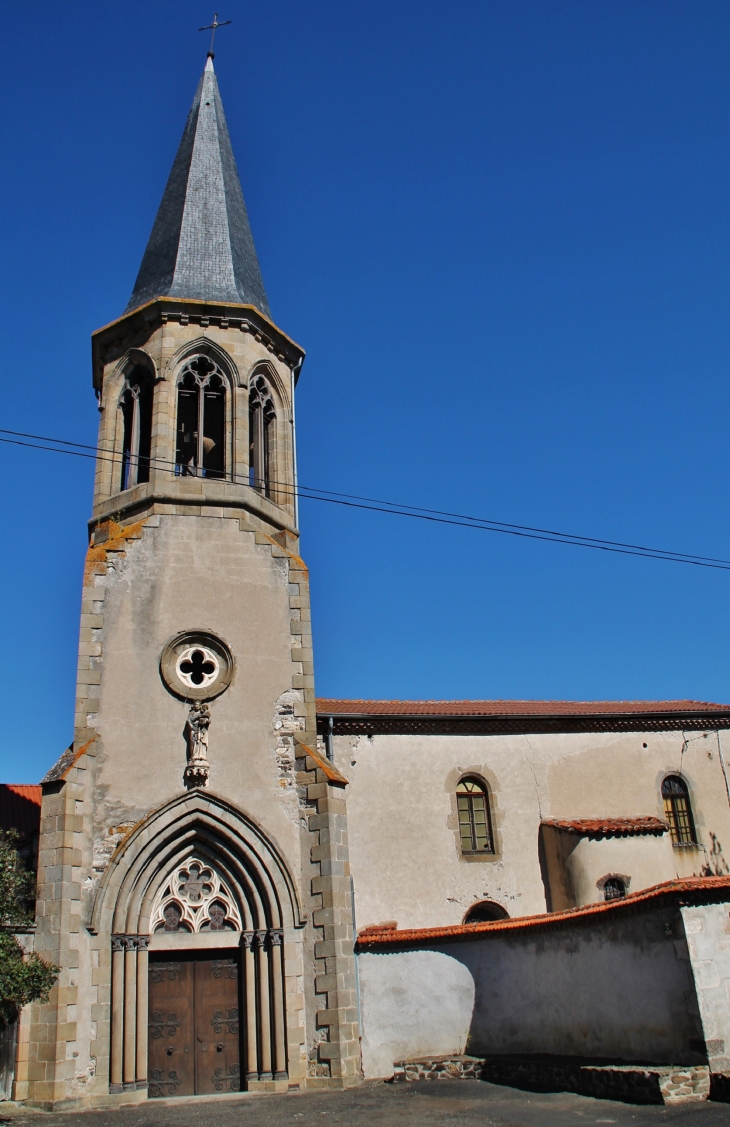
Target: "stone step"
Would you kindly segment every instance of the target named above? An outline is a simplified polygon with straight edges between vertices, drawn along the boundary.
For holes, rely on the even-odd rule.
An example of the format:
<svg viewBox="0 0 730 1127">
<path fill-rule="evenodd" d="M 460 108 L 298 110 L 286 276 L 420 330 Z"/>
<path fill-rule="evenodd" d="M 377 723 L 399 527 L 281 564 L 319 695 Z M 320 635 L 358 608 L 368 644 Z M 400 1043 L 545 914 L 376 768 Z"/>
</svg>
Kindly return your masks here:
<svg viewBox="0 0 730 1127">
<path fill-rule="evenodd" d="M 440 1079 L 480 1079 L 484 1062 L 483 1058 L 462 1055 L 458 1056 L 420 1058 L 395 1062 L 392 1080 L 395 1082 Z"/>
<path fill-rule="evenodd" d="M 610 1066 L 582 1066 L 580 1092 L 593 1097 L 635 1103 L 661 1103 L 672 1105 L 700 1102 L 707 1100 L 710 1094 L 710 1066 L 667 1066 L 614 1065 Z"/>
<path fill-rule="evenodd" d="M 510 1086 L 543 1091 L 573 1091 L 582 1095 L 631 1103 L 676 1105 L 706 1101 L 710 1095 L 711 1077 L 708 1065 L 589 1064 L 576 1058 L 510 1057 L 477 1057 L 466 1055 L 414 1058 L 394 1063 L 393 1082 L 409 1082 L 422 1080 L 479 1079 Z"/>
</svg>

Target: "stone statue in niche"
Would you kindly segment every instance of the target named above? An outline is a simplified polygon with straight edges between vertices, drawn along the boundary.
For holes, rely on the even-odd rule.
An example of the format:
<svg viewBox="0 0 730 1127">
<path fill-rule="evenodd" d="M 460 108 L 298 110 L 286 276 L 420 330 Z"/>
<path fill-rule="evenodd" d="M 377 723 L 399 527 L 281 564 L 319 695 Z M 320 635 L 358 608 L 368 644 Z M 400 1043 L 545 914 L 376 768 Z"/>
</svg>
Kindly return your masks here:
<svg viewBox="0 0 730 1127">
<path fill-rule="evenodd" d="M 187 786 L 192 787 L 204 787 L 208 785 L 209 776 L 208 747 L 208 731 L 211 721 L 210 709 L 205 702 L 196 702 L 191 705 L 188 716 L 185 731 L 188 747 L 188 760 L 184 774 L 184 779 Z"/>
</svg>

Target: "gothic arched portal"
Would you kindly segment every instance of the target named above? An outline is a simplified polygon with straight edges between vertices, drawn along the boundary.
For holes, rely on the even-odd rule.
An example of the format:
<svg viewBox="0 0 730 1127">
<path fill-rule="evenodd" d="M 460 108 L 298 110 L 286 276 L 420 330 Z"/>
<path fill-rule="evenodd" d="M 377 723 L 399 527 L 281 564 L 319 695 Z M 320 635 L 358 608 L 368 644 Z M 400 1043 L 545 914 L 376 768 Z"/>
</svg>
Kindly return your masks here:
<svg viewBox="0 0 730 1127">
<path fill-rule="evenodd" d="M 196 791 L 172 800 L 137 826 L 112 858 L 97 895 L 92 916 L 93 929 L 112 938 L 112 1008 L 110 1092 L 149 1088 L 151 1096 L 238 1090 L 260 1080 L 287 1079 L 287 1053 L 283 943 L 293 941 L 303 922 L 295 886 L 278 850 L 245 815 L 212 793 Z"/>
</svg>

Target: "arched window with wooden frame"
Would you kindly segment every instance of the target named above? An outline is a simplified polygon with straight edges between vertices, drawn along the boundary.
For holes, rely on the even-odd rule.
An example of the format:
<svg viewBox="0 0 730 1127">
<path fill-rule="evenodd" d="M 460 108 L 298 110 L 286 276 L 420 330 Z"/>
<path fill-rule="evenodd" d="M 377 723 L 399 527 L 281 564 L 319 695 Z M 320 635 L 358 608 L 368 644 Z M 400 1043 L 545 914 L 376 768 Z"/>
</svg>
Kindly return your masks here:
<svg viewBox="0 0 730 1127">
<path fill-rule="evenodd" d="M 211 478 L 224 478 L 226 466 L 226 380 L 220 368 L 207 356 L 199 355 L 188 360 L 182 368 L 177 381 L 177 417 L 175 474 L 179 476 L 193 476 Z"/>
<path fill-rule="evenodd" d="M 150 372 L 143 366 L 137 364 L 126 377 L 123 391 L 119 403 L 123 421 L 122 458 L 120 489 L 125 490 L 149 481 L 151 445 L 153 383 Z"/>
<path fill-rule="evenodd" d="M 262 374 L 252 377 L 249 394 L 249 485 L 267 497 L 271 497 L 274 487 L 274 431 L 276 415 L 272 394 L 266 379 Z"/>
<path fill-rule="evenodd" d="M 680 775 L 668 775 L 662 782 L 661 790 L 664 806 L 665 816 L 670 828 L 671 839 L 674 846 L 689 846 L 698 844 L 687 784 Z"/>
<path fill-rule="evenodd" d="M 490 854 L 494 853 L 494 845 L 488 789 L 485 784 L 474 778 L 468 777 L 462 779 L 457 786 L 456 793 L 461 850 L 462 854 L 474 854 L 479 853 Z"/>
</svg>

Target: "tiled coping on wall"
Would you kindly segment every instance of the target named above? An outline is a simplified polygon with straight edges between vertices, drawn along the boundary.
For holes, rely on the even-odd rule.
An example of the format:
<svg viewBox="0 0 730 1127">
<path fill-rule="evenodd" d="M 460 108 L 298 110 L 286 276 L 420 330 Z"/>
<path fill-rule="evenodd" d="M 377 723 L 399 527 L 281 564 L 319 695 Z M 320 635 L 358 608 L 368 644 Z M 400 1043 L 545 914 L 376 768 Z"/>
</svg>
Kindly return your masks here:
<svg viewBox="0 0 730 1127">
<path fill-rule="evenodd" d="M 665 882 L 615 900 L 604 901 L 571 909 L 538 915 L 503 919 L 481 923 L 417 929 L 398 929 L 392 925 L 378 925 L 362 929 L 357 936 L 357 952 L 394 950 L 439 942 L 468 942 L 481 938 L 487 939 L 502 932 L 523 931 L 534 931 L 586 925 L 603 919 L 630 915 L 636 910 L 650 909 L 664 904 L 701 905 L 728 900 L 730 892 L 730 874 L 718 877 L 681 878 Z"/>
</svg>

